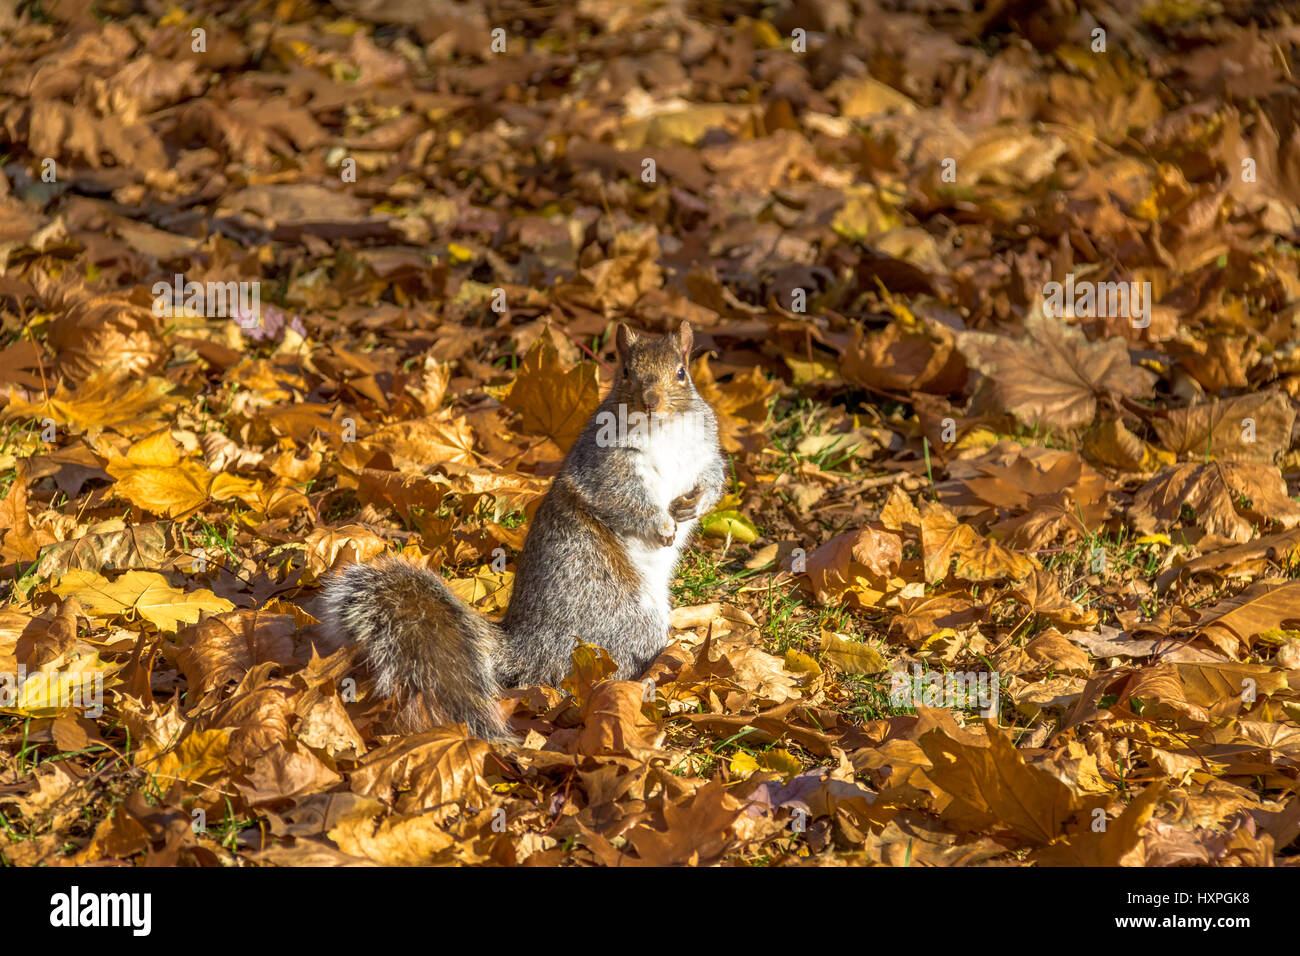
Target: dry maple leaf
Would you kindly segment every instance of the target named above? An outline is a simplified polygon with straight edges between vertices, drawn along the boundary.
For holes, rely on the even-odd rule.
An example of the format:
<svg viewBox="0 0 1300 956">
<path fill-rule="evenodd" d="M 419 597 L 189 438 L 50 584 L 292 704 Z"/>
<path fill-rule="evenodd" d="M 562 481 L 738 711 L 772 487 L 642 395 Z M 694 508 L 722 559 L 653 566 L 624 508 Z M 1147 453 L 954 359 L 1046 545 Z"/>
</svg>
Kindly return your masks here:
<svg viewBox="0 0 1300 956">
<path fill-rule="evenodd" d="M 30 668 L 22 684 L 13 686 L 14 677 L 12 673 L 5 675 L 6 690 L 12 692 L 11 705 L 0 709 L 10 713 L 28 716 L 48 717 L 67 712 L 70 705 L 91 706 L 92 702 L 102 701 L 104 688 L 113 686 L 118 682 L 112 678 L 121 669 L 121 665 L 100 660 L 98 653 L 88 653 L 84 645 L 80 648 L 73 646 L 53 659 Z"/>
<path fill-rule="evenodd" d="M 1184 729 L 1208 723 L 1210 717 L 1205 708 L 1187 700 L 1177 669 L 1170 663 L 1156 663 L 1123 677 L 1117 687 L 1118 692 L 1116 701 L 1108 707 L 1112 714 L 1123 717 L 1138 716 Z"/>
<path fill-rule="evenodd" d="M 890 666 L 880 651 L 866 643 L 847 639 L 831 631 L 822 629 L 820 648 L 824 657 L 846 674 L 876 674 L 887 670 Z"/>
<path fill-rule="evenodd" d="M 1238 460 L 1272 464 L 1278 455 L 1289 448 L 1296 414 L 1286 395 L 1279 391 L 1273 390 L 1212 403 L 1173 410 L 1152 420 L 1163 445 L 1177 456 L 1188 455 L 1225 460 Z"/>
<path fill-rule="evenodd" d="M 743 805 L 727 793 L 720 781 L 714 781 L 702 787 L 693 794 L 678 802 L 665 801 L 663 812 L 665 829 L 661 831 L 642 823 L 628 832 L 627 839 L 637 851 L 639 865 L 657 866 L 685 865 L 706 865 L 717 860 L 733 842 L 732 825 L 744 811 Z"/>
<path fill-rule="evenodd" d="M 985 606 L 977 603 L 966 593 L 958 591 L 934 592 L 916 597 L 902 597 L 899 601 L 899 612 L 890 623 L 890 633 L 899 636 L 911 647 L 918 647 L 935 632 L 944 628 L 957 629 L 983 618 L 988 614 Z"/>
<path fill-rule="evenodd" d="M 324 693 L 308 691 L 297 700 L 295 710 L 300 718 L 293 735 L 309 747 L 326 754 L 333 759 L 355 759 L 366 751 L 366 745 L 337 693 Z"/>
<path fill-rule="evenodd" d="M 644 716 L 643 706 L 646 702 L 645 686 L 638 681 L 620 681 L 608 680 L 595 685 L 583 709 L 583 723 L 573 742 L 574 752 L 590 756 L 626 753 L 639 758 L 647 758 L 658 749 L 665 732 Z"/>
<path fill-rule="evenodd" d="M 653 228 L 639 228 L 621 232 L 615 236 L 611 257 L 582 270 L 580 275 L 592 286 L 586 300 L 610 314 L 617 310 L 631 308 L 644 293 L 662 285 L 662 270 L 658 263 L 659 255 L 658 232 Z"/>
<path fill-rule="evenodd" d="M 92 571 L 74 570 L 65 574 L 51 590 L 61 597 L 78 599 L 86 613 L 96 616 L 114 616 L 139 617 L 161 630 L 175 632 L 182 623 L 196 623 L 203 613 L 219 613 L 233 610 L 234 604 L 204 589 L 186 591 L 172 586 L 164 575 L 153 572 L 133 570 L 127 571 L 112 582 Z"/>
<path fill-rule="evenodd" d="M 1114 338 L 1089 343 L 1081 330 L 1035 312 L 1026 322 L 1026 339 L 1013 340 L 1001 335 L 979 332 L 961 332 L 956 340 L 968 363 L 986 376 L 996 404 L 1027 425 L 1039 424 L 1066 430 L 1080 428 L 1095 419 L 1100 396 L 1110 393 L 1135 399 L 1151 393 L 1152 374 L 1133 364 L 1125 342 Z"/>
<path fill-rule="evenodd" d="M 503 612 L 509 603 L 514 581 L 514 572 L 509 570 L 498 572 L 489 565 L 484 565 L 469 575 L 450 579 L 445 582 L 449 590 L 467 604 L 475 608 L 482 613 L 491 614 Z"/>
<path fill-rule="evenodd" d="M 521 414 L 521 427 L 524 432 L 545 436 L 553 441 L 561 453 L 566 453 L 579 436 L 599 404 L 599 387 L 595 363 L 584 362 L 567 370 L 562 366 L 556 346 L 549 335 L 541 335 L 525 355 L 519 367 L 517 376 L 502 404 Z"/>
<path fill-rule="evenodd" d="M 383 800 L 405 814 L 467 801 L 480 805 L 489 792 L 483 777 L 483 764 L 491 748 L 484 742 L 468 735 L 463 725 L 407 736 L 370 752 L 350 777 L 354 793 Z"/>
<path fill-rule="evenodd" d="M 1272 520 L 1287 529 L 1300 524 L 1300 505 L 1288 498 L 1286 485 L 1275 466 L 1243 462 L 1210 462 L 1201 464 L 1184 463 L 1164 468 L 1135 494 L 1128 513 L 1134 528 L 1143 534 L 1165 531 L 1179 523 L 1183 506 L 1193 509 L 1196 525 L 1215 536 L 1243 544 L 1253 536 L 1255 523 L 1265 525 Z"/>
<path fill-rule="evenodd" d="M 1105 828 L 1099 831 L 1093 825 L 1093 817 L 1089 815 L 1073 828 L 1065 839 L 1035 852 L 1034 858 L 1047 866 L 1141 866 L 1147 863 L 1142 837 L 1160 802 L 1168 793 L 1168 784 L 1162 781 L 1149 784 L 1113 819 L 1108 819 Z"/>
<path fill-rule="evenodd" d="M 933 765 L 925 775 L 954 798 L 955 804 L 944 811 L 943 817 L 957 819 L 967 826 L 1008 826 L 1024 840 L 1039 844 L 1048 844 L 1062 834 L 1065 822 L 1080 806 L 1079 798 L 1050 771 L 1026 763 L 1024 757 L 992 722 L 985 720 L 986 746 L 977 746 L 954 739 L 938 728 L 922 736 L 918 743 Z"/>
<path fill-rule="evenodd" d="M 99 823 L 89 843 L 73 857 L 76 866 L 84 865 L 104 859 L 124 858 L 152 847 L 152 841 L 148 831 L 142 823 L 129 813 L 126 807 L 119 805 Z"/>
<path fill-rule="evenodd" d="M 241 609 L 211 617 L 181 630 L 177 637 L 177 664 L 193 693 L 202 695 L 231 681 L 239 681 L 257 665 L 270 662 L 288 666 L 294 659 L 294 636 L 298 628 L 292 616 L 257 610 Z"/>
<path fill-rule="evenodd" d="M 203 466 L 194 461 L 184 459 L 181 450 L 168 430 L 164 429 L 132 445 L 125 456 L 113 455 L 105 469 L 116 481 L 114 492 L 142 509 L 171 517 L 177 517 L 192 512 L 208 501 L 213 477 Z"/>
<path fill-rule="evenodd" d="M 956 347 L 953 331 L 935 321 L 906 322 L 896 319 L 883 329 L 865 334 L 860 326 L 854 325 L 852 338 L 841 359 L 840 370 L 845 379 L 877 390 L 892 391 L 918 390 L 940 394 L 956 393 L 963 388 L 968 374 L 965 362 Z"/>
<path fill-rule="evenodd" d="M 1030 574 L 1038 564 L 1030 557 L 1018 554 L 989 539 L 982 537 L 968 524 L 962 522 L 943 505 L 927 501 L 921 507 L 921 538 L 926 582 L 933 584 L 946 579 L 950 564 L 956 559 L 956 576 L 972 581 L 988 581 L 1008 578 L 1020 581 Z"/>
<path fill-rule="evenodd" d="M 276 744 L 264 748 L 243 765 L 234 785 L 249 806 L 274 805 L 298 796 L 331 790 L 342 781 L 340 774 L 328 766 L 307 747 L 285 733 L 281 734 Z"/>
<path fill-rule="evenodd" d="M 386 550 L 387 542 L 368 528 L 354 524 L 338 528 L 317 528 L 308 534 L 303 544 L 306 555 L 305 579 L 317 580 L 331 569 L 342 564 L 363 563 Z"/>
<path fill-rule="evenodd" d="M 972 177 L 976 180 L 1021 186 L 1029 186 L 1047 177 L 1053 170 L 1058 159 L 1067 149 L 1066 143 L 1058 136 L 1027 126 L 999 125 L 988 129 L 981 134 L 958 162 L 964 176 Z"/>
<path fill-rule="evenodd" d="M 1300 627 L 1300 582 L 1266 581 L 1257 582 L 1240 594 L 1226 598 L 1204 612 L 1197 625 L 1201 635 L 1233 658 L 1253 649 L 1260 635 L 1273 629 L 1295 629 Z"/>
<path fill-rule="evenodd" d="M 781 703 L 793 698 L 801 698 L 803 694 L 798 686 L 798 681 L 787 666 L 784 658 L 767 653 L 752 645 L 749 637 L 737 638 L 730 636 L 720 642 L 727 660 L 732 668 L 731 680 L 737 687 L 751 695 L 757 705 L 766 707 Z"/>
<path fill-rule="evenodd" d="M 13 483 L 0 504 L 0 535 L 3 539 L 0 555 L 7 561 L 31 562 L 36 559 L 42 547 L 52 543 L 54 537 L 44 530 L 38 532 L 33 529 L 28 512 L 27 478 L 27 467 L 25 462 L 20 462 L 16 469 Z"/>
<path fill-rule="evenodd" d="M 44 290 L 50 300 L 49 305 L 58 317 L 51 325 L 46 343 L 57 354 L 57 373 L 70 381 L 79 383 L 107 373 L 136 376 L 160 371 L 170 352 L 160 333 L 160 322 L 148 304 L 148 299 L 115 292 L 106 294 L 75 286 L 58 286 L 51 284 Z"/>
<path fill-rule="evenodd" d="M 1232 662 L 1175 661 L 1172 665 L 1178 675 L 1185 699 L 1191 704 L 1205 708 L 1211 718 L 1234 716 L 1243 709 L 1249 709 L 1256 699 L 1266 697 L 1288 689 L 1288 675 L 1279 669 L 1257 664 Z"/>
<path fill-rule="evenodd" d="M 60 382 L 53 396 L 32 401 L 24 399 L 11 391 L 8 404 L 2 413 L 5 419 L 33 418 L 42 421 L 47 418 L 74 434 L 86 433 L 92 440 L 107 429 L 131 438 L 157 430 L 162 419 L 180 403 L 180 399 L 170 396 L 174 386 L 162 378 L 140 378 L 109 370 L 97 370 L 82 380 L 75 391 L 70 391 Z"/>
<path fill-rule="evenodd" d="M 71 569 L 94 571 L 159 570 L 170 556 L 167 529 L 163 522 L 145 522 L 125 527 L 118 521 L 100 523 L 89 528 L 84 536 L 51 544 L 42 551 L 35 573 L 40 578 L 58 577 Z"/>
<path fill-rule="evenodd" d="M 364 857 L 386 866 L 404 866 L 427 865 L 445 858 L 456 842 L 456 838 L 437 825 L 442 815 L 432 812 L 408 816 L 386 816 L 387 808 L 379 800 L 366 800 L 340 819 L 327 833 L 343 852 L 359 857 Z"/>
<path fill-rule="evenodd" d="M 465 418 L 422 418 L 393 423 L 377 430 L 358 443 L 368 453 L 382 450 L 388 452 L 396 468 L 401 471 L 422 472 L 428 467 L 448 462 L 470 466 L 478 464 L 478 457 L 474 451 L 474 433 Z"/>
<path fill-rule="evenodd" d="M 1070 629 L 1090 630 L 1098 624 L 1098 613 L 1094 610 L 1086 610 L 1075 601 L 1069 599 L 1061 591 L 1055 575 L 1037 567 L 1031 576 L 1022 583 L 1008 590 L 1009 595 L 1026 606 L 1030 610 L 1047 618 L 1054 624 Z"/>
<path fill-rule="evenodd" d="M 356 487 L 361 500 L 371 505 L 391 508 L 406 521 L 413 521 L 417 508 L 428 514 L 435 514 L 447 492 L 446 483 L 437 476 L 431 476 L 420 473 L 388 471 L 365 467 L 352 473 L 341 461 L 337 466 L 341 487 Z"/>
<path fill-rule="evenodd" d="M 209 729 L 197 729 L 185 734 L 175 745 L 162 749 L 149 740 L 134 755 L 134 764 L 155 776 L 163 786 L 169 787 L 173 782 L 212 786 L 229 775 L 230 771 L 226 760 L 230 734 L 224 728 Z"/>
<path fill-rule="evenodd" d="M 870 606 L 883 594 L 884 589 L 902 561 L 902 542 L 896 534 L 869 528 L 836 536 L 807 555 L 806 572 L 816 600 L 822 603 L 833 603 L 848 595 L 858 603 Z"/>
<path fill-rule="evenodd" d="M 1149 472 L 1155 470 L 1162 462 L 1162 453 L 1130 431 L 1123 421 L 1116 417 L 1106 417 L 1090 426 L 1084 435 L 1083 452 L 1090 460 L 1124 470 Z M 1167 454 L 1163 456 L 1163 463 L 1172 463 L 1172 459 Z"/>
<path fill-rule="evenodd" d="M 982 457 L 953 463 L 949 470 L 955 478 L 936 487 L 944 505 L 964 515 L 990 507 L 1005 516 L 990 527 L 991 533 L 1015 547 L 1027 549 L 1047 548 L 1062 537 L 1068 542 L 1097 532 L 1111 513 L 1109 494 L 1114 485 L 1074 453 L 1037 448 L 1016 448 L 1012 459 L 1003 454 L 1004 445 L 999 443 Z"/>
<path fill-rule="evenodd" d="M 724 452 L 754 452 L 763 446 L 763 438 L 759 428 L 767 419 L 769 400 L 780 391 L 780 384 L 769 380 L 757 365 L 742 374 L 736 374 L 726 383 L 717 383 L 707 357 L 703 354 L 692 363 L 692 378 L 700 395 L 714 410 L 717 416 L 720 442 Z"/>
<path fill-rule="evenodd" d="M 1086 676 L 1092 672 L 1088 653 L 1068 640 L 1054 628 L 1049 628 L 1038 635 L 1025 646 L 1025 651 L 1028 656 L 1050 666 L 1058 673 Z"/>
</svg>

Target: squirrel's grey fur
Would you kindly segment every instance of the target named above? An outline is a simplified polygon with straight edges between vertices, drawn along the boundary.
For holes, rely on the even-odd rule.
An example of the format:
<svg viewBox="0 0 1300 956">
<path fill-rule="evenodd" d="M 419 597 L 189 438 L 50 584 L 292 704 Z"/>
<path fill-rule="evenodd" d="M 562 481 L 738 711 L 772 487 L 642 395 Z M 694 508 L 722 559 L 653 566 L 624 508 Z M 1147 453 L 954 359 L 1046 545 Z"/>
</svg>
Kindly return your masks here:
<svg viewBox="0 0 1300 956">
<path fill-rule="evenodd" d="M 495 700 L 501 687 L 541 683 L 557 684 L 567 675 L 577 640 L 605 647 L 615 662 L 619 679 L 636 678 L 667 644 L 670 609 L 669 581 L 677 560 L 696 523 L 721 497 L 726 480 L 715 415 L 691 382 L 688 361 L 694 335 L 685 322 L 676 334 L 640 337 L 620 325 L 618 338 L 620 366 L 612 389 L 568 453 L 533 518 L 516 568 L 511 601 L 500 626 L 485 620 L 454 596 L 437 573 L 392 557 L 344 569 L 327 582 L 324 599 L 324 624 L 362 644 L 380 696 L 395 695 L 403 704 L 404 724 L 412 730 L 443 722 L 465 722 L 474 735 L 491 740 L 511 739 Z M 648 410 L 656 413 L 644 428 L 633 413 Z"/>
</svg>

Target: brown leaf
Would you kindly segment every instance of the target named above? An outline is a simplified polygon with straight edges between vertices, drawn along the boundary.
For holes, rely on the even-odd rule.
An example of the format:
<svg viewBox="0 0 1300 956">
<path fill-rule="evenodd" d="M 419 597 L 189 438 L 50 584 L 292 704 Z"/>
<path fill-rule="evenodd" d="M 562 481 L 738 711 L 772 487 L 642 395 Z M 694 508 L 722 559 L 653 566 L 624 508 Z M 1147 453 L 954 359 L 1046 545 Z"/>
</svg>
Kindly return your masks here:
<svg viewBox="0 0 1300 956">
<path fill-rule="evenodd" d="M 1079 809 L 1080 803 L 1075 794 L 1051 773 L 1026 763 L 1023 757 L 997 727 L 985 720 L 988 746 L 974 746 L 952 739 L 939 728 L 922 736 L 918 743 L 933 765 L 925 774 L 953 798 L 960 808 L 962 821 L 966 826 L 1008 826 L 1029 843 L 1048 844 L 1062 834 L 1066 820 Z M 951 811 L 945 811 L 945 816 L 959 816 Z"/>
<path fill-rule="evenodd" d="M 457 840 L 438 826 L 439 814 L 427 813 L 410 816 L 384 816 L 384 805 L 378 801 L 368 801 L 338 821 L 328 834 L 344 853 L 357 857 L 363 857 L 385 866 L 406 866 L 427 865 L 444 859 Z"/>
<path fill-rule="evenodd" d="M 1086 817 L 1081 825 L 1065 839 L 1036 852 L 1034 858 L 1049 866 L 1141 866 L 1147 863 L 1142 836 L 1157 807 L 1169 790 L 1166 782 L 1148 784 L 1113 820 L 1107 820 L 1104 829 L 1098 830 L 1093 824 L 1094 817 Z"/>
<path fill-rule="evenodd" d="M 595 364 L 585 362 L 566 370 L 561 364 L 556 348 L 549 334 L 540 336 L 521 361 L 516 379 L 503 403 L 522 415 L 521 427 L 526 432 L 547 437 L 553 441 L 561 453 L 567 452 L 580 434 L 599 404 L 599 389 Z"/>
<path fill-rule="evenodd" d="M 298 627 L 291 616 L 252 610 L 238 610 L 230 613 L 218 615 L 182 629 L 177 636 L 179 647 L 177 662 L 194 694 L 201 695 L 232 680 L 238 681 L 257 664 L 271 662 L 287 665 L 293 662 L 294 638 Z"/>
<path fill-rule="evenodd" d="M 1277 455 L 1289 449 L 1296 415 L 1287 397 L 1279 391 L 1270 390 L 1213 403 L 1172 410 L 1165 415 L 1154 418 L 1153 423 L 1163 445 L 1177 455 L 1273 464 Z"/>
<path fill-rule="evenodd" d="M 642 683 L 634 681 L 605 681 L 595 686 L 583 710 L 583 724 L 575 743 L 577 753 L 593 756 L 605 754 L 627 753 L 636 756 L 646 755 L 658 749 L 664 732 L 645 717 L 642 709 L 646 701 L 646 688 Z"/>
<path fill-rule="evenodd" d="M 735 840 L 730 828 L 744 810 L 740 802 L 728 794 L 720 782 L 715 781 L 702 787 L 688 798 L 677 802 L 666 802 L 663 811 L 665 829 L 659 830 L 642 823 L 627 833 L 628 842 L 637 850 L 639 865 L 656 866 L 689 865 L 707 865 L 718 859 Z"/>
<path fill-rule="evenodd" d="M 927 500 L 921 507 L 921 539 L 927 583 L 938 583 L 947 577 L 949 565 L 956 559 L 955 575 L 969 581 L 987 581 L 1009 578 L 1020 581 L 1034 571 L 1037 562 L 1026 556 L 1017 554 L 992 541 L 982 537 L 968 524 L 961 522 L 946 507 Z"/>
<path fill-rule="evenodd" d="M 852 339 L 842 356 L 840 369 L 845 379 L 875 389 L 885 391 L 919 390 L 939 394 L 955 393 L 962 389 L 968 374 L 965 361 L 957 350 L 952 331 L 937 322 L 907 323 L 897 319 L 881 330 L 864 334 L 859 326 L 854 326 Z"/>
<path fill-rule="evenodd" d="M 893 576 L 902 560 L 902 543 L 898 535 L 870 528 L 839 534 L 806 556 L 806 573 L 816 598 L 820 603 L 833 603 L 850 594 L 856 597 L 869 596 Z"/>
<path fill-rule="evenodd" d="M 1198 622 L 1200 634 L 1234 657 L 1251 652 L 1260 634 L 1273 629 L 1295 629 L 1300 627 L 1300 582 L 1279 582 L 1275 580 L 1258 582 L 1240 594 L 1226 598 L 1207 610 Z"/>
<path fill-rule="evenodd" d="M 483 776 L 485 760 L 491 749 L 488 744 L 467 735 L 461 726 L 404 737 L 370 752 L 351 775 L 351 789 L 357 794 L 375 798 L 394 806 L 402 813 L 413 813 L 454 803 L 481 805 L 488 792 Z"/>
<path fill-rule="evenodd" d="M 984 374 L 998 406 L 1028 425 L 1039 424 L 1065 430 L 1081 428 L 1096 417 L 1098 397 L 1109 393 L 1136 399 L 1150 393 L 1152 375 L 1134 364 L 1124 341 L 1112 338 L 1090 343 L 1077 328 L 1039 316 L 1026 321 L 1027 338 L 1018 341 L 988 332 L 961 332 L 956 343 L 970 364 Z"/>
<path fill-rule="evenodd" d="M 1300 523 L 1300 505 L 1290 499 L 1284 482 L 1275 466 L 1244 462 L 1212 462 L 1200 464 L 1188 462 L 1164 468 L 1135 494 L 1129 513 L 1133 525 L 1142 535 L 1167 530 L 1180 522 L 1183 507 L 1192 508 L 1196 525 L 1217 537 L 1243 544 L 1253 536 L 1253 523 L 1266 524 L 1272 520 L 1289 529 Z"/>
</svg>

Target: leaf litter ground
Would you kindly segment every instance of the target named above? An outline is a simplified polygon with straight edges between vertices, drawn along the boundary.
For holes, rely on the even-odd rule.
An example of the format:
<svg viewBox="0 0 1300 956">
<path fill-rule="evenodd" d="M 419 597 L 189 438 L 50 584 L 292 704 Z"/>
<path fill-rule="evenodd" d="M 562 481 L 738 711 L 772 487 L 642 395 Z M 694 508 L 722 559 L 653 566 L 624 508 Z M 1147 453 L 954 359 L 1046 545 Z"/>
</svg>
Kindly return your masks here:
<svg viewBox="0 0 1300 956">
<path fill-rule="evenodd" d="M 1294 79 L 1300 35 L 1281 13 L 1215 4 L 919 5 L 564 5 L 429 9 L 424 4 L 289 1 L 134 13 L 128 4 L 28 5 L 2 12 L 1 351 L 0 540 L 7 602 L 0 612 L 0 853 L 9 864 L 1107 864 L 1289 864 L 1300 832 L 1300 444 L 1296 444 L 1300 112 Z M 453 728 L 398 736 L 353 648 L 332 643 L 313 618 L 323 575 L 391 549 L 436 568 L 484 614 L 500 613 L 531 511 L 608 379 L 613 322 L 666 330 L 685 318 L 708 349 L 693 371 L 719 416 L 733 483 L 675 580 L 675 641 L 641 682 L 612 681 L 604 652 L 581 645 L 563 686 L 513 689 L 505 702 L 523 744 L 493 748 Z M 188 283 L 258 282 L 258 311 L 204 297 L 155 308 L 176 275 Z M 958 686 L 997 688 L 996 714 L 953 704 Z M 1053 282 L 1099 294 L 1064 302 Z"/>
</svg>

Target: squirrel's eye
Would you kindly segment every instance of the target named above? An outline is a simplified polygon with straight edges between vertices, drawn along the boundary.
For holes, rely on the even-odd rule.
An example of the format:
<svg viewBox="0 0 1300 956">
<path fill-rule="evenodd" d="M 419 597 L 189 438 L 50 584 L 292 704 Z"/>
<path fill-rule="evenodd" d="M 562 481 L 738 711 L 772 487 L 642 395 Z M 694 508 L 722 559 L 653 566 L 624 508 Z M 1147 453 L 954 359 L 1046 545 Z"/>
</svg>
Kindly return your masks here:
<svg viewBox="0 0 1300 956">
<path fill-rule="evenodd" d="M 686 379 L 686 373 L 684 367 L 680 367 L 677 371 L 677 378 L 678 382 L 684 382 Z"/>
</svg>

